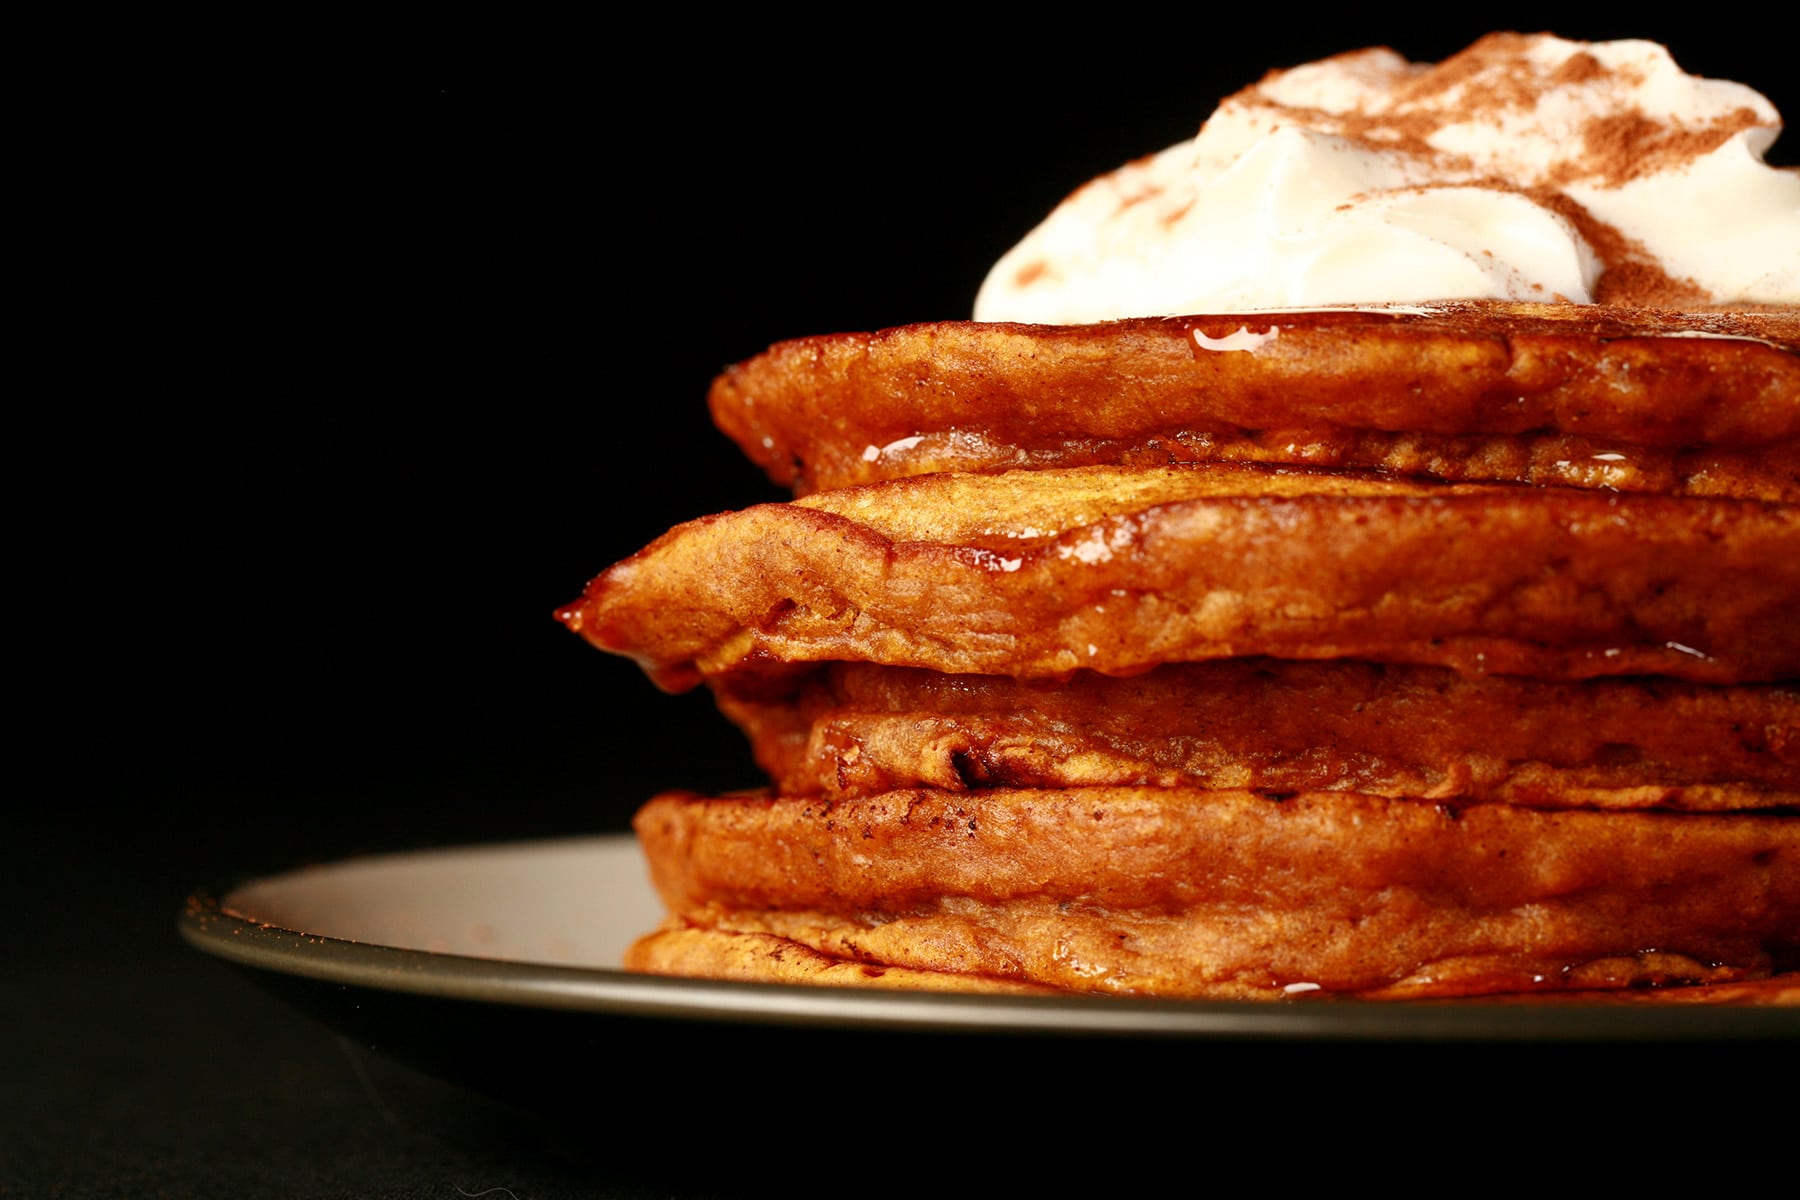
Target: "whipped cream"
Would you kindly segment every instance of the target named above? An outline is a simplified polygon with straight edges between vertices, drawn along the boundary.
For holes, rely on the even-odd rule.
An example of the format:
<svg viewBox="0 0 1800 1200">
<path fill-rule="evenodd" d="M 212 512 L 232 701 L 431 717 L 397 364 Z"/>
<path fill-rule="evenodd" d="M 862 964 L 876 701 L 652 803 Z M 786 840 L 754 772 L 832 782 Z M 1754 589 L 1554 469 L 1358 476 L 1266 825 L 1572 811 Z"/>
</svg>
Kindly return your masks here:
<svg viewBox="0 0 1800 1200">
<path fill-rule="evenodd" d="M 992 269 L 976 300 L 975 319 L 1070 324 L 1132 316 L 1483 298 L 1677 306 L 1800 303 L 1800 171 L 1769 167 L 1762 158 L 1782 127 L 1774 105 L 1747 85 L 1686 76 L 1662 46 L 1646 41 L 1580 43 L 1545 35 L 1493 34 L 1439 65 L 1412 64 L 1386 48 L 1366 49 L 1277 73 L 1226 99 L 1195 138 L 1099 178 L 1074 193 Z"/>
</svg>

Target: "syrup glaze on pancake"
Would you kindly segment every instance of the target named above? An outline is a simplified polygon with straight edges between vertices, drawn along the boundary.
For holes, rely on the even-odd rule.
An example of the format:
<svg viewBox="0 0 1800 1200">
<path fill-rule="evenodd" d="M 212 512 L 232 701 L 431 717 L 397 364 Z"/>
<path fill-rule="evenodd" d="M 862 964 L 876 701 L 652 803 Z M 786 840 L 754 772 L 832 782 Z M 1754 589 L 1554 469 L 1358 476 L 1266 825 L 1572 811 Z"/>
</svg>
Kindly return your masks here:
<svg viewBox="0 0 1800 1200">
<path fill-rule="evenodd" d="M 790 694 L 738 694 L 715 688 L 720 709 L 747 733 L 757 760 L 782 794 L 836 799 L 918 785 L 956 791 L 993 787 L 1146 786 L 1353 791 L 1399 798 L 1508 802 L 1540 807 L 1800 810 L 1800 688 L 1787 685 L 1717 687 L 1644 677 L 1559 683 L 1367 663 L 1236 659 L 1160 666 L 1126 679 L 1082 671 L 1052 683 L 855 664 L 826 664 Z"/>
<path fill-rule="evenodd" d="M 1123 676 L 1168 663 L 1248 656 L 1420 663 L 1557 680 L 1652 673 L 1716 684 L 1800 678 L 1800 508 L 1752 501 L 1617 495 L 1566 489 L 1425 484 L 1199 465 L 1153 469 L 1099 468 L 917 477 L 837 490 L 688 522 L 598 577 L 560 619 L 600 648 L 632 656 L 668 690 L 740 672 L 767 673 L 824 661 L 863 661 L 949 672 L 1048 679 L 1082 668 Z"/>
<path fill-rule="evenodd" d="M 1800 947 L 1800 821 L 1776 816 L 1534 810 L 1510 804 L 1455 806 L 1327 792 L 1283 796 L 1179 788 L 1098 788 L 948 792 L 914 788 L 844 801 L 745 795 L 712 799 L 677 792 L 651 801 L 635 822 L 656 885 L 678 926 L 787 938 L 829 958 L 1099 993 L 1197 997 L 1277 997 L 1297 992 L 1425 996 L 1756 979 L 1788 967 Z"/>
<path fill-rule="evenodd" d="M 1384 310 L 1337 310 L 1132 319 L 1080 327 L 944 322 L 786 341 L 720 375 L 709 398 L 715 421 L 773 480 L 801 494 L 896 476 L 941 471 L 1220 460 L 1386 470 L 1443 479 L 1522 482 L 1631 491 L 1800 501 L 1800 311 L 1706 312 L 1473 301 Z"/>
</svg>

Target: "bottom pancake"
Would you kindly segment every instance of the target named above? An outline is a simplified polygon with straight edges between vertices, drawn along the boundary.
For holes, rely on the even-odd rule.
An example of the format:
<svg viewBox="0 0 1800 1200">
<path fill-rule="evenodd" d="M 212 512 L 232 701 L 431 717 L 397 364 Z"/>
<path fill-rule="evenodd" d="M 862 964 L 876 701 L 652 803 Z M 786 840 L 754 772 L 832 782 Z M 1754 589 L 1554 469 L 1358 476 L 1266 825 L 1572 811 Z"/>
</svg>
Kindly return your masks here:
<svg viewBox="0 0 1800 1200">
<path fill-rule="evenodd" d="M 768 934 L 697 928 L 673 921 L 670 927 L 645 935 L 629 949 L 628 966 L 642 973 L 743 982 L 966 993 L 1069 995 L 1068 990 L 979 976 L 886 967 L 849 959 L 833 958 L 800 943 Z M 1603 987 L 1566 987 L 1481 996 L 1486 1000 L 1518 1004 L 1554 999 L 1559 1003 L 1646 1003 L 1692 1005 L 1800 1005 L 1800 971 L 1772 976 L 1676 986 Z M 1378 993 L 1363 993 L 1361 999 L 1381 998 Z"/>
<path fill-rule="evenodd" d="M 1318 993 L 1399 998 L 1752 982 L 1791 968 L 1800 952 L 1800 819 L 1776 814 L 1544 811 L 1503 804 L 1454 806 L 1340 793 L 1263 794 L 1172 787 L 950 792 L 914 788 L 850 801 L 668 793 L 645 806 L 635 823 L 657 887 L 672 913 L 668 929 L 639 943 L 626 960 L 632 969 L 726 977 L 899 986 L 1030 989 L 1169 997 L 1274 998 Z M 759 959 L 789 943 L 806 949 L 788 973 L 756 974 Z M 755 937 L 751 943 L 678 936 L 686 929 Z"/>
<path fill-rule="evenodd" d="M 828 955 L 799 942 L 771 934 L 698 928 L 675 922 L 668 928 L 646 935 L 631 946 L 625 963 L 630 969 L 649 974 L 681 975 L 733 981 L 974 993 L 1059 994 L 1062 989 L 983 976 L 888 966 Z"/>
</svg>

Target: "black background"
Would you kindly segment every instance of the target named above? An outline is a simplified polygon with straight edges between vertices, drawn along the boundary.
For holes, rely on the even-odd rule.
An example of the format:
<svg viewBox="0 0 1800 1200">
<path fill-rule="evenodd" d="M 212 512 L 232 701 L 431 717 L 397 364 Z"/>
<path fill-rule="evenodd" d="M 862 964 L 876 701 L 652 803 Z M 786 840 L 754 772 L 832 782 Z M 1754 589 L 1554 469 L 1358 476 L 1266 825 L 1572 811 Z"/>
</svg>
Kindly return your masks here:
<svg viewBox="0 0 1800 1200">
<path fill-rule="evenodd" d="M 0 1195 L 120 1191 L 146 1177 L 169 1194 L 206 1193 L 192 1122 L 315 1121 L 356 1119 L 265 1095 L 217 1112 L 193 1063 L 213 1049 L 207 1028 L 167 1018 L 187 1005 L 219 1004 L 218 1020 L 281 1023 L 281 1010 L 175 941 L 173 919 L 191 886 L 371 850 L 616 830 L 654 790 L 756 783 L 744 745 L 701 697 L 658 694 L 629 663 L 593 652 L 550 618 L 595 573 L 679 520 L 778 496 L 706 420 L 704 390 L 718 369 L 785 337 L 965 316 L 986 267 L 1074 185 L 1191 134 L 1219 98 L 1276 67 L 1383 41 L 1418 60 L 1451 54 L 1501 18 L 1396 8 L 1321 19 L 1270 9 L 1095 12 L 1091 25 L 1025 12 L 1009 28 L 943 12 L 875 10 L 819 19 L 721 20 L 685 9 L 623 23 L 141 26 L 50 30 L 25 40 L 10 122 L 25 314 L 5 422 L 7 818 L 12 1022 L 27 1031 L 0 1062 L 31 1136 L 0 1134 Z M 1646 36 L 1668 43 L 1689 72 L 1745 80 L 1798 114 L 1791 46 L 1736 21 L 1570 19 L 1542 6 L 1512 6 L 1506 24 L 1585 37 Z M 173 1048 L 125 1070 L 126 1047 L 161 1038 Z"/>
</svg>

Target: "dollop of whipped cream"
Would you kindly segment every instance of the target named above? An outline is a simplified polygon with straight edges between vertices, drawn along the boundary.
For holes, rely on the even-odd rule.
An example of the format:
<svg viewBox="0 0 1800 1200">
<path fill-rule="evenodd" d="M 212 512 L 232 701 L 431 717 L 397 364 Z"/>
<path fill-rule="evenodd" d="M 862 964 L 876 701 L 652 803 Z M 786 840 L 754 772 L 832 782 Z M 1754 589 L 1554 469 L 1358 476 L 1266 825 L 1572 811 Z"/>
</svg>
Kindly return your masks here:
<svg viewBox="0 0 1800 1200">
<path fill-rule="evenodd" d="M 1769 167 L 1762 158 L 1782 127 L 1772 103 L 1748 86 L 1685 75 L 1662 46 L 1645 40 L 1581 44 L 1548 35 L 1492 34 L 1440 65 L 1412 64 L 1387 48 L 1366 49 L 1277 73 L 1226 99 L 1194 138 L 1093 181 L 1074 193 L 993 268 L 976 298 L 975 319 L 1075 324 L 1131 316 L 1473 299 L 1682 306 L 1800 302 L 1800 171 Z"/>
</svg>

